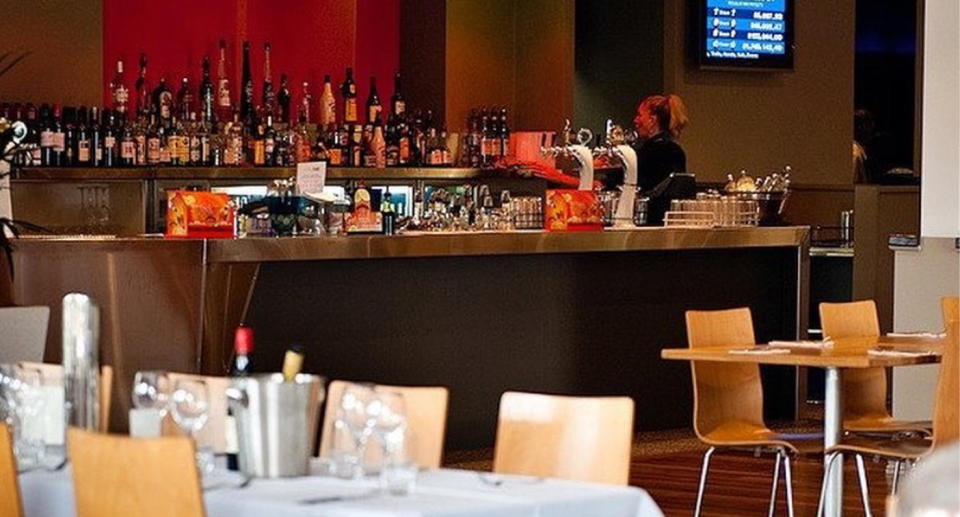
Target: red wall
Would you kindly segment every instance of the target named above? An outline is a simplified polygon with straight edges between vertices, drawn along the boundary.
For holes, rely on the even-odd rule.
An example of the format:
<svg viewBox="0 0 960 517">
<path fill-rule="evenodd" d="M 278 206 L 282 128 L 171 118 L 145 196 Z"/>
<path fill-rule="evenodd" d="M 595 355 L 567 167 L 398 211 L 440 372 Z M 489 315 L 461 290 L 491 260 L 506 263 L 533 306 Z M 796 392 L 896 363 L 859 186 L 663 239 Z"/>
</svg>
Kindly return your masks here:
<svg viewBox="0 0 960 517">
<path fill-rule="evenodd" d="M 336 87 L 343 79 L 345 67 L 355 67 L 361 103 L 366 99 L 369 76 L 374 73 L 378 78 L 378 91 L 385 104 L 392 92 L 392 75 L 399 68 L 400 20 L 400 0 L 285 0 L 281 4 L 268 0 L 166 0 L 160 3 L 147 0 L 103 0 L 104 102 L 109 104 L 109 83 L 113 76 L 117 58 L 124 58 L 128 87 L 132 87 L 137 74 L 137 59 L 141 51 L 147 52 L 149 84 L 154 87 L 161 75 L 166 77 L 168 85 L 175 90 L 181 76 L 188 75 L 194 88 L 199 86 L 202 57 L 210 54 L 215 79 L 218 41 L 223 37 L 228 43 L 228 65 L 232 68 L 231 89 L 236 102 L 241 70 L 241 46 L 244 39 L 250 40 L 256 100 L 261 96 L 263 43 L 269 40 L 272 46 L 272 70 L 276 87 L 281 73 L 288 74 L 295 103 L 299 102 L 302 81 L 308 81 L 315 100 L 318 96 L 324 74 L 331 74 Z M 190 13 L 189 16 L 171 16 L 172 13 Z"/>
</svg>

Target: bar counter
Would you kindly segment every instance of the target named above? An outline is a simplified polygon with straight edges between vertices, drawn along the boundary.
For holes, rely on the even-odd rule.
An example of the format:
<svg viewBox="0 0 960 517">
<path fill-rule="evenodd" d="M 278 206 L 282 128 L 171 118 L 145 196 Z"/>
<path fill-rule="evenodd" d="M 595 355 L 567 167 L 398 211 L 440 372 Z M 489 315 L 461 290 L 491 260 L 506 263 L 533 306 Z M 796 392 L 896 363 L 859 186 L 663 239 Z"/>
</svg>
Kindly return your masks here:
<svg viewBox="0 0 960 517">
<path fill-rule="evenodd" d="M 660 349 L 684 345 L 683 310 L 749 306 L 753 311 L 758 341 L 799 338 L 805 330 L 809 236 L 808 227 L 689 229 L 648 228 L 588 233 L 515 232 L 213 240 L 175 240 L 155 238 L 71 238 L 21 239 L 14 244 L 15 288 L 18 304 L 54 307 L 45 360 L 60 361 L 59 299 L 68 291 L 89 292 L 101 304 L 101 360 L 117 368 L 112 420 L 119 429 L 125 426 L 132 375 L 138 369 L 155 368 L 223 375 L 230 362 L 233 329 L 242 322 L 256 329 L 255 370 L 279 370 L 285 348 L 297 343 L 307 351 L 305 370 L 336 378 L 398 384 L 439 384 L 451 387 L 448 448 L 457 449 L 492 445 L 498 395 L 507 389 L 578 394 L 627 394 L 636 398 L 638 429 L 656 429 L 689 425 L 692 399 L 688 367 L 659 360 Z M 795 371 L 775 368 L 765 373 L 767 409 L 770 418 L 791 418 L 795 410 Z"/>
</svg>

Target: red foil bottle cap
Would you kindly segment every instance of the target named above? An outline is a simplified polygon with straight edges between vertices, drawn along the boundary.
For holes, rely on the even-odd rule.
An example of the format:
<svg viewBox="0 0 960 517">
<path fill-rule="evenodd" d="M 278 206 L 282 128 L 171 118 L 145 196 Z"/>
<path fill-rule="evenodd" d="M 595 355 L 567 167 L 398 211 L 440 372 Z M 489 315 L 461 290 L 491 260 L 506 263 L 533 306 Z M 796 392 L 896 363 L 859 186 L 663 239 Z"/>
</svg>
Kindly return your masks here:
<svg viewBox="0 0 960 517">
<path fill-rule="evenodd" d="M 245 326 L 240 326 L 236 328 L 234 344 L 235 353 L 239 355 L 249 355 L 253 349 L 254 337 L 252 328 Z"/>
</svg>

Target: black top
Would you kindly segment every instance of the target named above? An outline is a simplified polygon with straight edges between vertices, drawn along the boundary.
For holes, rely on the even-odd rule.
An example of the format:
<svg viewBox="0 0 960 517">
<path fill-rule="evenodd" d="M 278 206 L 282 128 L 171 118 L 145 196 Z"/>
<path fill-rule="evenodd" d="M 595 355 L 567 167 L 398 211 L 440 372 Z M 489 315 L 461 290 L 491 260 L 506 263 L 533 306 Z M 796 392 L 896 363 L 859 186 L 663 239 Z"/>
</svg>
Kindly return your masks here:
<svg viewBox="0 0 960 517">
<path fill-rule="evenodd" d="M 668 177 L 670 173 L 679 172 L 686 172 L 686 158 L 682 147 L 671 138 L 667 132 L 663 132 L 643 142 L 638 151 L 638 184 L 643 191 L 648 191 Z"/>
</svg>

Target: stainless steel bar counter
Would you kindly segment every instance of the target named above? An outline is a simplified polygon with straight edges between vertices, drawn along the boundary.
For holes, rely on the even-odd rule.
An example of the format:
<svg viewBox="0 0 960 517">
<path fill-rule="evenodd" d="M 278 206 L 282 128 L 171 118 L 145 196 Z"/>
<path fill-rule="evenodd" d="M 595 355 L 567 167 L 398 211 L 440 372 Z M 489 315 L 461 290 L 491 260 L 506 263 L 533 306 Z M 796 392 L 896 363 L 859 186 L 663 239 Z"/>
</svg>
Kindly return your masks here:
<svg viewBox="0 0 960 517">
<path fill-rule="evenodd" d="M 492 444 L 498 397 L 506 388 L 564 393 L 629 394 L 637 401 L 637 425 L 641 430 L 689 425 L 691 397 L 688 369 L 659 360 L 661 347 L 685 341 L 683 310 L 747 306 L 753 308 L 758 340 L 801 337 L 805 328 L 809 237 L 807 227 L 680 229 L 653 228 L 589 233 L 518 232 L 215 240 L 57 238 L 18 240 L 15 245 L 15 291 L 19 305 L 45 304 L 54 307 L 45 360 L 59 361 L 59 299 L 68 291 L 85 291 L 101 302 L 101 360 L 117 369 L 113 422 L 125 426 L 132 375 L 137 369 L 156 368 L 224 375 L 230 360 L 233 329 L 243 321 L 257 331 L 254 360 L 260 370 L 279 370 L 284 349 L 294 343 L 307 349 L 306 370 L 337 378 L 404 384 L 441 384 L 451 387 L 448 448 L 480 447 Z M 768 416 L 791 418 L 795 408 L 795 377 L 792 370 L 766 371 Z"/>
</svg>

